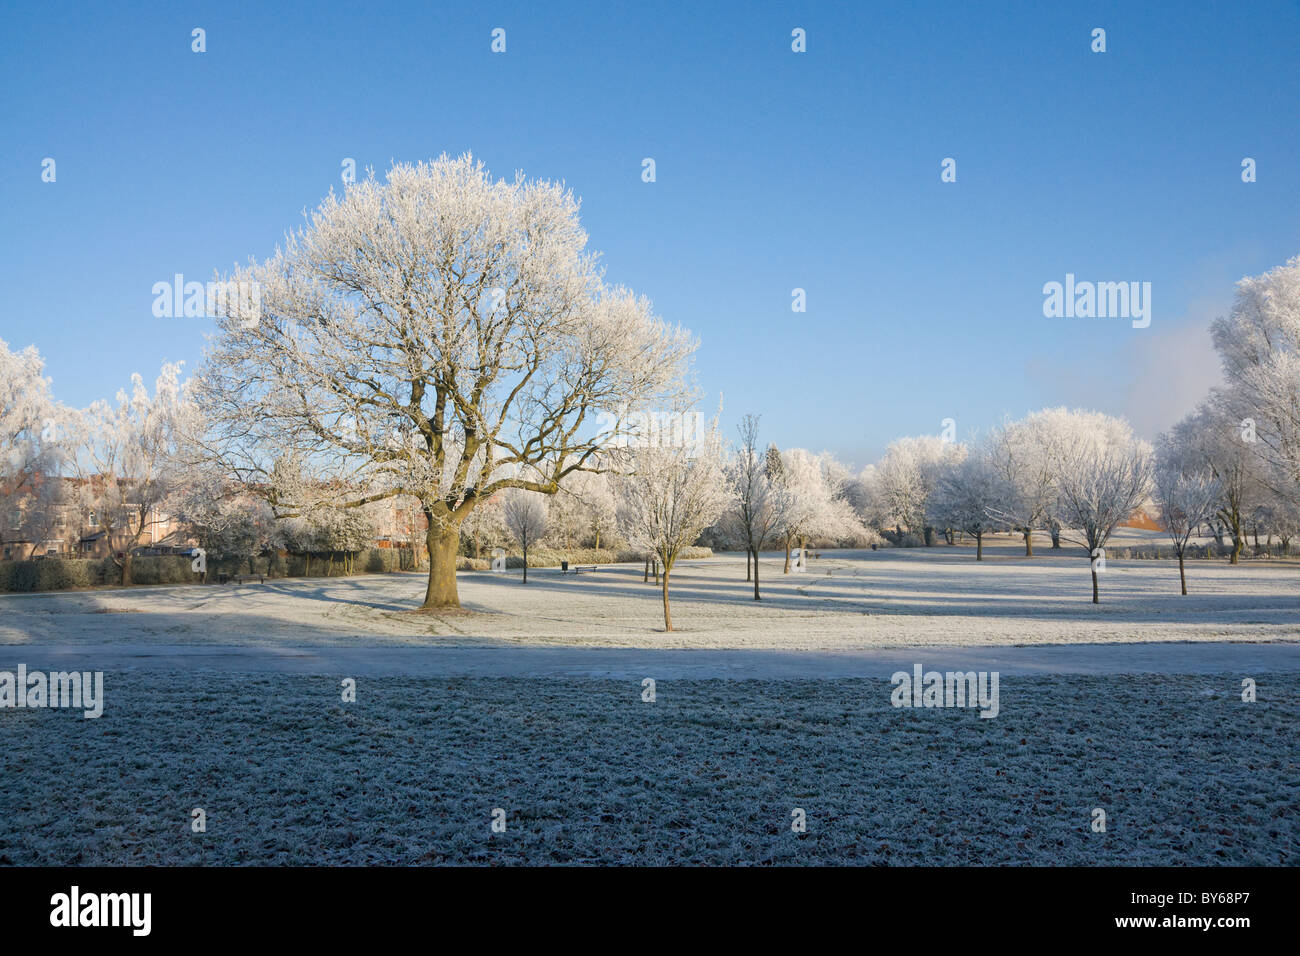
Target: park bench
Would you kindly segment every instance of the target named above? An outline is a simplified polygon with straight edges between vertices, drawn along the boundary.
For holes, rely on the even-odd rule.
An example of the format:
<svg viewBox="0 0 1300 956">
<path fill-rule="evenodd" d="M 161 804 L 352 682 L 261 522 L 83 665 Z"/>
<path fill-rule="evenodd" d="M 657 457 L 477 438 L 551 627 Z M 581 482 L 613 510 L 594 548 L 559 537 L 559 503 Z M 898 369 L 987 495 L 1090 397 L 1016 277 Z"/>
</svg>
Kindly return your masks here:
<svg viewBox="0 0 1300 956">
<path fill-rule="evenodd" d="M 218 583 L 223 584 L 232 583 L 239 586 L 250 581 L 255 578 L 263 585 L 265 582 L 265 575 L 256 573 L 231 575 L 226 573 L 218 573 Z"/>
<path fill-rule="evenodd" d="M 571 567 L 567 561 L 561 561 L 561 574 L 567 574 L 571 573 L 575 575 L 585 572 L 590 572 L 598 570 L 598 566 L 594 565 L 586 566 L 575 566 Z"/>
</svg>

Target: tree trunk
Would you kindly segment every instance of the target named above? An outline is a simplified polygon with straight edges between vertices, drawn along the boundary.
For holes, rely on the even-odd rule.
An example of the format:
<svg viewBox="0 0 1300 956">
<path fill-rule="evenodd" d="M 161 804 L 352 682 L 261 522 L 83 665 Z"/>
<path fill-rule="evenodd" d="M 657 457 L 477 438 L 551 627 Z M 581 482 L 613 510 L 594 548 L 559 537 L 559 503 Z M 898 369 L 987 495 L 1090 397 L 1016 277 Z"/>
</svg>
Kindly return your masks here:
<svg viewBox="0 0 1300 956">
<path fill-rule="evenodd" d="M 456 556 L 459 544 L 459 529 L 455 527 L 439 530 L 431 520 L 426 536 L 426 545 L 430 560 L 428 583 L 422 608 L 460 607 L 456 578 Z"/>
<path fill-rule="evenodd" d="M 644 568 L 643 583 L 649 583 L 650 564 L 650 560 L 648 556 L 647 557 L 644 564 Z"/>
<path fill-rule="evenodd" d="M 129 546 L 124 553 L 121 574 L 121 582 L 123 586 L 128 586 L 132 584 L 132 557 Z"/>
<path fill-rule="evenodd" d="M 1061 548 L 1060 537 L 1060 529 L 1058 525 L 1053 524 L 1050 529 L 1050 535 L 1052 543 L 1052 550 L 1058 550 Z"/>
<path fill-rule="evenodd" d="M 790 553 L 791 537 L 786 534 L 784 543 L 785 551 L 785 561 L 783 573 L 787 574 L 790 573 Z"/>
<path fill-rule="evenodd" d="M 1027 557 L 1034 557 L 1032 535 L 1032 528 L 1026 527 L 1023 532 L 1023 536 L 1026 550 L 1024 555 Z"/>
<path fill-rule="evenodd" d="M 665 626 L 665 631 L 674 631 L 671 619 L 669 604 L 669 569 L 667 564 L 665 564 L 662 580 L 662 590 Z"/>
<path fill-rule="evenodd" d="M 1093 591 L 1092 603 L 1099 604 L 1098 577 L 1097 571 L 1094 566 L 1091 573 L 1092 577 L 1092 593 Z"/>
<path fill-rule="evenodd" d="M 1178 553 L 1179 566 L 1181 586 L 1181 592 L 1183 596 L 1187 595 L 1187 590 L 1184 563 L 1184 552 L 1182 548 L 1179 548 Z"/>
<path fill-rule="evenodd" d="M 974 533 L 977 544 L 977 561 L 982 561 L 982 546 L 983 532 Z"/>
<path fill-rule="evenodd" d="M 758 558 L 758 551 L 754 548 L 753 555 L 753 573 L 754 595 L 754 600 L 761 600 L 759 589 Z"/>
<path fill-rule="evenodd" d="M 746 582 L 752 580 L 751 563 L 751 550 L 748 546 L 746 549 L 746 573 L 747 571 Z"/>
<path fill-rule="evenodd" d="M 600 549 L 600 532 L 599 528 L 595 528 L 594 547 L 595 551 Z"/>
<path fill-rule="evenodd" d="M 528 550 L 526 539 L 522 546 L 523 552 L 523 560 L 524 564 L 523 571 L 523 583 L 527 584 L 528 560 L 527 558 Z"/>
</svg>

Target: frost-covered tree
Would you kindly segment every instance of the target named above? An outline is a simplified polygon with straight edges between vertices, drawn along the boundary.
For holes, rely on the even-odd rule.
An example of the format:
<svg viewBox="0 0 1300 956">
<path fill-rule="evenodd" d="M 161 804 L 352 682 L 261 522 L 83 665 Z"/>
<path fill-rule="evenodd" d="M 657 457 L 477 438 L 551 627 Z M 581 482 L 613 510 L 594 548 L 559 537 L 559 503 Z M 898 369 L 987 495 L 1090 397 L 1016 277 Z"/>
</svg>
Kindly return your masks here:
<svg viewBox="0 0 1300 956">
<path fill-rule="evenodd" d="M 49 388 L 50 380 L 43 375 L 44 363 L 34 345 L 13 353 L 4 340 L 0 338 L 0 542 L 25 542 L 34 546 L 54 536 L 58 517 L 67 498 L 65 482 L 61 481 L 70 411 L 54 401 Z"/>
<path fill-rule="evenodd" d="M 1269 504 L 1269 523 L 1270 533 L 1278 537 L 1282 555 L 1289 554 L 1291 546 L 1291 541 L 1300 534 L 1300 504 L 1290 498 L 1278 496 L 1272 499 Z"/>
<path fill-rule="evenodd" d="M 1054 475 L 1050 453 L 1053 432 L 1068 422 L 1068 410 L 1054 407 L 1036 412 L 1019 421 L 1007 422 L 993 432 L 988 443 L 988 460 L 997 480 L 997 503 L 993 508 L 1001 522 L 1023 536 L 1026 557 L 1033 557 L 1033 531 L 1042 528 L 1053 529 L 1052 505 L 1056 500 Z M 1059 548 L 1059 527 L 1053 535 L 1053 546 Z"/>
<path fill-rule="evenodd" d="M 1220 492 L 1214 515 L 1231 534 L 1233 539 L 1230 562 L 1237 565 L 1244 546 L 1249 516 L 1254 507 L 1263 500 L 1265 481 L 1260 473 L 1265 465 L 1248 439 L 1249 435 L 1220 397 L 1213 397 L 1174 426 L 1164 452 L 1167 464 L 1185 473 L 1195 473 L 1208 469 Z"/>
<path fill-rule="evenodd" d="M 186 467 L 180 458 L 185 436 L 193 430 L 195 410 L 189 399 L 188 388 L 180 383 L 181 363 L 164 363 L 151 396 L 140 374 L 132 374 L 132 392 L 118 391 L 115 405 L 100 399 L 90 405 L 75 422 L 76 455 L 72 456 L 83 513 L 95 515 L 98 528 L 109 544 L 113 562 L 120 568 L 122 585 L 131 584 L 132 549 L 140 546 L 150 529 L 150 518 L 162 510 L 185 477 Z"/>
<path fill-rule="evenodd" d="M 428 524 L 429 575 L 424 607 L 458 606 L 455 572 L 460 526 L 479 502 L 511 486 L 552 495 L 568 475 L 587 468 L 618 427 L 599 424 L 626 407 L 668 407 L 680 397 L 695 343 L 690 334 L 655 317 L 647 300 L 604 283 L 579 222 L 579 203 L 563 185 L 524 179 L 496 180 L 470 157 L 427 162 L 395 165 L 382 183 L 372 176 L 330 196 L 270 259 L 237 271 L 227 281 L 257 283 L 261 313 L 251 317 L 227 307 L 198 392 L 210 426 L 204 444 L 234 476 L 264 484 L 275 456 L 292 450 L 348 506 L 402 494 L 418 498 Z M 280 514 L 301 503 L 280 500 Z"/>
<path fill-rule="evenodd" d="M 599 550 L 603 537 L 608 546 L 610 537 L 616 531 L 616 517 L 617 501 L 608 476 L 603 472 L 583 472 L 575 472 L 564 484 L 561 498 L 564 494 L 574 502 L 577 516 L 577 535 L 580 540 L 586 540 L 589 535 L 593 546 Z"/>
<path fill-rule="evenodd" d="M 984 536 L 998 527 L 1000 522 L 994 517 L 1000 498 L 999 474 L 993 465 L 988 447 L 978 443 L 958 460 L 955 455 L 940 468 L 929 503 L 932 524 L 938 527 L 951 527 L 974 537 L 976 544 L 976 559 L 982 561 Z"/>
<path fill-rule="evenodd" d="M 185 479 L 169 498 L 169 509 L 192 534 L 209 559 L 231 559 L 242 562 L 263 554 L 279 546 L 282 540 L 281 528 L 264 498 L 228 481 L 216 470 L 202 469 Z"/>
<path fill-rule="evenodd" d="M 354 569 L 354 557 L 373 543 L 375 532 L 375 522 L 368 508 L 324 507 L 317 510 L 314 516 L 317 526 L 317 546 L 329 555 L 329 569 L 327 573 L 331 572 L 336 555 L 341 559 L 344 573 L 351 573 Z"/>
<path fill-rule="evenodd" d="M 734 492 L 731 515 L 737 539 L 741 542 L 747 553 L 747 566 L 752 562 L 754 600 L 761 600 L 758 567 L 759 553 L 766 544 L 789 528 L 789 496 L 779 476 L 770 476 L 769 457 L 759 448 L 759 416 L 751 413 L 744 416 L 739 426 L 740 441 L 729 463 L 731 481 Z"/>
<path fill-rule="evenodd" d="M 523 583 L 527 584 L 528 562 L 528 551 L 546 532 L 548 516 L 548 501 L 539 494 L 519 487 L 511 487 L 504 492 L 503 517 L 507 530 L 515 542 L 521 547 L 523 555 Z"/>
<path fill-rule="evenodd" d="M 791 547 L 796 541 L 802 549 L 808 538 L 861 541 L 868 536 L 848 497 L 850 477 L 846 469 L 828 453 L 817 454 L 798 448 L 780 453 L 779 488 L 784 498 L 784 517 L 785 573 L 789 573 Z"/>
<path fill-rule="evenodd" d="M 547 524 L 549 539 L 553 545 L 565 550 L 570 550 L 583 540 L 587 524 L 586 508 L 581 500 L 568 490 L 568 482 L 561 482 L 559 490 L 549 502 Z"/>
<path fill-rule="evenodd" d="M 1199 527 L 1214 511 L 1221 493 L 1217 482 L 1209 471 L 1188 474 L 1179 467 L 1167 462 L 1161 462 L 1154 474 L 1154 498 L 1160 512 L 1159 525 L 1172 540 L 1179 563 L 1181 594 L 1186 595 L 1185 553 L 1189 541 Z"/>
<path fill-rule="evenodd" d="M 1116 528 L 1148 500 L 1152 483 L 1153 455 L 1149 444 L 1134 437 L 1128 423 L 1098 413 L 1071 412 L 1072 427 L 1058 429 L 1050 451 L 1056 475 L 1057 502 L 1055 508 L 1063 526 L 1063 534 L 1077 537 L 1087 551 L 1091 566 L 1093 603 L 1099 603 L 1098 571 L 1103 565 L 1105 547 Z"/>
<path fill-rule="evenodd" d="M 376 527 L 374 517 L 367 507 L 345 508 L 322 503 L 290 516 L 283 516 L 277 519 L 278 538 L 289 551 L 304 556 L 306 564 L 305 573 L 310 576 L 313 556 L 326 555 L 326 575 L 332 574 L 335 559 L 340 559 L 345 573 L 351 573 L 355 555 L 373 543 Z"/>
<path fill-rule="evenodd" d="M 906 529 L 910 533 L 923 535 L 927 545 L 932 544 L 933 528 L 926 519 L 928 502 L 941 467 L 962 455 L 961 446 L 953 442 L 947 442 L 936 436 L 923 435 L 896 439 L 887 448 L 884 456 L 875 468 L 874 479 L 884 519 L 884 526 L 893 525 Z"/>
<path fill-rule="evenodd" d="M 481 559 L 485 547 L 491 548 L 499 546 L 508 540 L 509 533 L 506 527 L 503 513 L 504 492 L 481 501 L 467 515 L 462 523 L 461 532 L 467 539 L 474 558 Z"/>
<path fill-rule="evenodd" d="M 1238 284 L 1232 311 L 1212 322 L 1211 333 L 1222 362 L 1226 387 L 1215 399 L 1249 437 L 1248 449 L 1266 464 L 1260 475 L 1283 497 L 1300 501 L 1300 255 L 1262 275 L 1243 278 Z"/>
<path fill-rule="evenodd" d="M 732 492 L 727 478 L 725 453 L 716 420 L 698 442 L 652 445 L 625 449 L 621 471 L 613 478 L 619 502 L 618 517 L 620 532 L 632 547 L 654 556 L 662 568 L 662 593 L 665 629 L 673 631 L 669 600 L 669 579 L 680 551 L 689 546 L 732 505 Z"/>
</svg>

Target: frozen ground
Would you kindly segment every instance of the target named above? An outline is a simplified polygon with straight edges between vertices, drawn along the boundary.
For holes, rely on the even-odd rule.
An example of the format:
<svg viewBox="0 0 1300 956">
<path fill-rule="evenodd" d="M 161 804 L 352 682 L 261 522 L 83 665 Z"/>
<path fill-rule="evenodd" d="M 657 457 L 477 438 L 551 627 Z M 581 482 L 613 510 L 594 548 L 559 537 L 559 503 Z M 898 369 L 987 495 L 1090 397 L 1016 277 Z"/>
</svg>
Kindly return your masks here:
<svg viewBox="0 0 1300 956">
<path fill-rule="evenodd" d="M 805 575 L 781 576 L 779 555 L 763 558 L 764 601 L 755 605 L 738 556 L 689 563 L 674 574 L 674 618 L 681 631 L 663 633 L 658 590 L 627 565 L 580 576 L 461 574 L 466 615 L 413 615 L 423 584 L 415 574 L 269 584 L 0 596 L 0 668 L 104 670 L 105 710 L 95 721 L 64 710 L 0 710 L 0 864 L 690 863 L 695 864 L 1295 864 L 1300 861 L 1300 564 L 1193 562 L 1185 599 L 1171 562 L 1109 561 L 1100 607 L 1092 606 L 1087 561 L 1079 554 L 1024 559 L 1008 544 L 977 565 L 968 549 L 824 554 Z M 1000 671 L 1000 715 L 982 720 L 974 709 L 894 709 L 887 675 L 917 663 L 936 669 Z M 358 701 L 340 702 L 342 677 L 357 678 Z M 207 833 L 189 830 L 193 807 L 208 812 Z M 1259 701 L 1241 701 L 1242 677 L 1257 681 Z M 507 833 L 490 832 L 491 811 L 507 811 Z M 807 834 L 790 831 L 793 809 L 807 811 Z M 644 676 L 658 681 L 656 702 L 641 701 Z M 1107 811 L 1107 832 L 1091 832 L 1093 808 Z"/>
<path fill-rule="evenodd" d="M 411 613 L 423 596 L 423 579 L 417 574 L 277 581 L 262 585 L 153 588 L 0 596 L 0 644 L 254 645 L 272 649 L 296 646 L 549 646 L 806 650 L 846 650 L 887 647 L 1192 641 L 1300 641 L 1300 563 L 1191 561 L 1188 597 L 1178 594 L 1177 566 L 1170 561 L 1110 560 L 1101 580 L 1102 604 L 1091 605 L 1088 563 L 1080 554 L 1023 559 L 1011 545 L 992 548 L 987 560 L 976 563 L 969 548 L 824 553 L 803 575 L 781 575 L 781 555 L 765 555 L 761 566 L 763 601 L 753 602 L 741 555 L 725 555 L 681 565 L 671 578 L 675 633 L 663 632 L 659 590 L 643 582 L 640 566 L 618 565 L 575 577 L 552 570 L 533 570 L 525 587 L 518 574 L 461 573 L 461 600 L 470 613 L 431 616 Z"/>
<path fill-rule="evenodd" d="M 1008 678 L 1002 682 L 1000 716 L 982 720 L 974 710 L 896 710 L 885 680 L 662 680 L 654 703 L 643 702 L 638 680 L 375 678 L 359 682 L 357 703 L 342 704 L 335 679 L 265 675 L 250 677 L 136 673 L 114 677 L 104 717 L 90 721 L 65 711 L 0 711 L 0 864 L 397 864 L 466 863 L 788 864 L 1293 865 L 1300 860 L 1300 735 L 1296 734 L 1300 674 L 1259 675 L 1259 701 L 1241 702 L 1238 675 Z M 207 811 L 207 833 L 193 834 L 188 823 L 196 806 Z M 506 811 L 506 833 L 490 832 L 492 809 Z M 807 813 L 807 833 L 790 830 L 795 807 Z M 1093 808 L 1106 810 L 1106 833 L 1092 832 Z"/>
</svg>

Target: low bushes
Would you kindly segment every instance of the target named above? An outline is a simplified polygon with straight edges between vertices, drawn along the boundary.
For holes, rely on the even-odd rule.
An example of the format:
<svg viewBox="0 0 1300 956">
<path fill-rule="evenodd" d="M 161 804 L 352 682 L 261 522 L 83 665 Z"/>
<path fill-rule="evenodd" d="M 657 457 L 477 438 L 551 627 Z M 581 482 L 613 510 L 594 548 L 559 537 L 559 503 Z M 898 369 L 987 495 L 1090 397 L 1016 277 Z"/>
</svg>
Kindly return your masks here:
<svg viewBox="0 0 1300 956">
<path fill-rule="evenodd" d="M 416 569 L 416 555 L 410 548 L 373 548 L 354 554 L 275 554 L 233 559 L 207 557 L 208 582 L 215 582 L 219 575 L 262 574 L 270 578 L 295 577 L 336 577 L 362 573 L 388 573 Z M 30 561 L 0 561 L 0 592 L 33 592 L 115 585 L 121 581 L 121 571 L 111 558 L 69 559 L 48 557 Z M 132 584 L 151 585 L 192 583 L 198 580 L 188 555 L 138 556 L 131 560 Z M 573 564 L 602 564 L 644 561 L 644 553 L 629 550 L 593 549 L 559 550 L 542 548 L 530 549 L 529 566 L 541 568 L 559 567 L 564 559 Z M 490 560 L 460 556 L 457 560 L 458 571 L 487 571 L 492 566 Z M 686 548 L 679 557 L 685 559 L 712 557 L 710 548 Z M 522 557 L 508 556 L 507 568 L 523 568 Z"/>
<path fill-rule="evenodd" d="M 543 548 L 529 549 L 528 564 L 529 568 L 549 568 L 560 567 L 563 561 L 568 561 L 570 565 L 597 565 L 617 563 L 642 563 L 646 557 L 645 552 L 627 549 L 616 550 L 591 548 L 562 550 Z M 706 547 L 689 547 L 682 549 L 678 556 L 679 560 L 707 558 L 713 556 L 713 549 Z M 507 555 L 506 564 L 507 569 L 523 569 L 522 555 Z M 482 567 L 473 570 L 489 570 L 490 561 L 481 561 Z"/>
<path fill-rule="evenodd" d="M 93 586 L 105 583 L 104 561 L 100 559 L 77 559 L 44 558 L 36 560 L 0 562 L 0 591 L 19 592 L 28 592 Z M 110 571 L 116 573 L 111 561 L 107 561 Z"/>
</svg>

